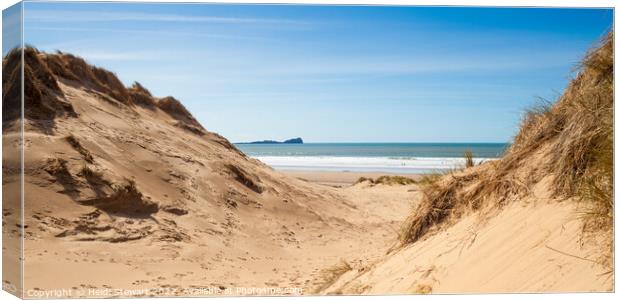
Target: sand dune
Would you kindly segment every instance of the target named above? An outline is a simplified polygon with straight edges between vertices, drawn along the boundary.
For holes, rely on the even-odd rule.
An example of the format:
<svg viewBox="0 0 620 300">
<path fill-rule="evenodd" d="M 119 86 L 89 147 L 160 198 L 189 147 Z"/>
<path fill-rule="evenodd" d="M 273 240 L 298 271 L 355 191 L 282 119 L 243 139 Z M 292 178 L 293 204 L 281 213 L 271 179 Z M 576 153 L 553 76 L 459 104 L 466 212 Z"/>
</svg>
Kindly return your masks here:
<svg viewBox="0 0 620 300">
<path fill-rule="evenodd" d="M 90 288 L 152 289 L 147 294 L 188 294 L 188 288 L 283 287 L 304 289 L 274 293 L 313 292 L 319 271 L 344 257 L 368 260 L 385 250 L 395 238 L 395 229 L 404 218 L 412 198 L 407 188 L 400 188 L 387 197 L 378 189 L 358 198 L 340 190 L 303 181 L 276 172 L 262 163 L 242 154 L 223 137 L 205 130 L 177 100 L 171 97 L 155 98 L 139 83 L 126 90 L 113 74 L 87 64 L 79 58 L 66 54 L 48 54 L 26 49 L 27 72 L 34 69 L 28 85 L 37 93 L 26 98 L 25 147 L 25 290 L 69 289 L 77 292 Z M 6 114 L 4 143 L 17 143 L 19 136 L 14 115 Z M 4 172 L 4 190 L 19 184 L 19 176 Z M 15 217 L 10 223 L 18 223 L 18 205 L 5 204 L 5 216 Z M 17 239 L 18 231 L 5 225 L 5 237 Z M 18 168 L 17 161 L 5 156 L 5 169 Z M 50 105 L 63 108 L 65 112 L 49 109 Z M 5 63 L 10 65 L 15 57 L 9 56 Z"/>
<path fill-rule="evenodd" d="M 425 240 L 417 242 L 395 252 L 361 269 L 348 272 L 323 292 L 327 294 L 400 294 L 423 293 L 458 294 L 467 293 L 544 292 L 568 292 L 611 291 L 613 283 L 613 273 L 596 263 L 599 249 L 592 245 L 583 245 L 581 239 L 581 222 L 575 216 L 575 206 L 565 202 L 525 204 L 515 203 L 497 212 L 497 215 L 483 220 L 477 215 L 467 216 L 448 229 L 437 233 Z"/>
</svg>

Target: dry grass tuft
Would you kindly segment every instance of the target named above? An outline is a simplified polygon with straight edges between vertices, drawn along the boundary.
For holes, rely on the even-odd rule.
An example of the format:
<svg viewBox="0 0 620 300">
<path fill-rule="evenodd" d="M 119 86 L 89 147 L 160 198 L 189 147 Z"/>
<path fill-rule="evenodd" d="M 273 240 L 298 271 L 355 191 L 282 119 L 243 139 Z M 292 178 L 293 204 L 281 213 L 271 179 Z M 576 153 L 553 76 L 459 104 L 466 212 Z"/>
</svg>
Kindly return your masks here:
<svg viewBox="0 0 620 300">
<path fill-rule="evenodd" d="M 125 184 L 115 185 L 112 187 L 113 193 L 108 197 L 97 199 L 82 203 L 92 205 L 107 212 L 134 216 L 137 215 L 150 215 L 157 212 L 159 210 L 159 206 L 155 203 L 144 199 L 143 195 L 137 188 L 135 181 L 127 178 Z"/>
<path fill-rule="evenodd" d="M 376 179 L 364 177 L 360 177 L 356 182 L 356 184 L 365 182 L 369 182 L 372 186 L 380 184 L 389 185 L 406 185 L 415 184 L 416 180 L 403 176 L 387 176 L 383 175 L 385 176 L 381 176 Z"/>
<path fill-rule="evenodd" d="M 464 153 L 465 163 L 465 167 L 468 168 L 473 167 L 475 164 L 473 158 L 473 152 L 470 150 L 466 150 Z"/>
<path fill-rule="evenodd" d="M 90 152 L 90 151 L 84 148 L 79 141 L 75 136 L 71 134 L 64 139 L 85 159 L 83 160 L 87 161 L 89 163 L 94 163 L 94 158 Z"/>
<path fill-rule="evenodd" d="M 555 104 L 543 103 L 525 112 L 518 135 L 502 159 L 473 167 L 473 158 L 465 153 L 468 168 L 440 177 L 436 175 L 423 177 L 419 182 L 424 195 L 421 203 L 403 225 L 400 238 L 402 244 L 415 242 L 434 229 L 459 218 L 462 214 L 488 207 L 501 207 L 507 203 L 530 195 L 532 187 L 548 177 L 552 178 L 551 193 L 558 199 L 572 198 L 583 204 L 584 211 L 580 215 L 584 221 L 584 233 L 604 233 L 611 238 L 613 223 L 613 33 L 610 33 L 599 47 L 589 52 L 582 63 L 580 72 Z M 612 242 L 609 242 L 605 262 L 610 263 Z"/>
<path fill-rule="evenodd" d="M 156 101 L 150 92 L 138 82 L 134 82 L 134 84 L 127 90 L 130 98 L 131 98 L 132 103 L 142 106 L 146 108 L 153 109 L 156 107 Z"/>
<path fill-rule="evenodd" d="M 428 294 L 432 293 L 432 286 L 427 284 L 417 284 L 413 291 L 415 294 Z"/>
<path fill-rule="evenodd" d="M 111 186 L 111 184 L 108 180 L 104 178 L 104 174 L 102 172 L 94 170 L 87 165 L 85 163 L 80 170 L 80 174 L 91 184 L 100 185 Z"/>
<path fill-rule="evenodd" d="M 68 161 L 62 158 L 57 158 L 53 159 L 50 159 L 45 169 L 49 174 L 54 175 L 59 175 L 72 177 L 67 167 Z"/>
<path fill-rule="evenodd" d="M 432 173 L 422 176 L 419 180 L 418 178 L 417 183 L 418 185 L 423 187 L 434 183 L 441 179 L 444 174 L 440 173 Z"/>
<path fill-rule="evenodd" d="M 21 58 L 23 53 L 25 62 L 23 66 L 24 74 L 25 108 L 25 117 L 30 120 L 45 121 L 53 120 L 56 116 L 77 116 L 71 104 L 65 100 L 59 83 L 76 86 L 86 89 L 95 94 L 99 95 L 101 99 L 117 105 L 123 104 L 131 108 L 137 105 L 153 110 L 159 108 L 178 121 L 177 126 L 200 136 L 208 133 L 202 126 L 180 102 L 172 97 L 166 97 L 158 100 L 143 86 L 136 82 L 128 89 L 114 73 L 102 68 L 89 64 L 81 57 L 59 51 L 52 53 L 40 52 L 33 47 L 28 46 L 23 49 L 17 48 L 10 51 L 3 59 L 3 117 L 4 125 L 20 117 L 22 63 Z"/>
<path fill-rule="evenodd" d="M 265 187 L 261 183 L 260 178 L 253 174 L 250 174 L 240 167 L 232 164 L 226 164 L 225 166 L 229 171 L 235 180 L 242 184 L 246 187 L 255 192 L 260 194 L 265 191 Z"/>
<path fill-rule="evenodd" d="M 20 117 L 21 113 L 22 71 L 23 66 L 24 115 L 26 119 L 35 120 L 52 120 L 57 116 L 61 116 L 65 115 L 74 117 L 76 114 L 72 105 L 62 100 L 63 94 L 54 75 L 47 65 L 42 59 L 42 54 L 34 48 L 30 47 L 16 48 L 10 51 L 3 59 L 3 91 L 2 95 L 3 101 L 3 120 L 6 124 Z M 22 51 L 23 53 L 23 65 L 22 62 Z"/>
<path fill-rule="evenodd" d="M 404 244 L 415 242 L 431 230 L 434 226 L 443 222 L 450 216 L 464 212 L 466 208 L 472 206 L 468 204 L 469 199 L 466 199 L 466 195 L 462 192 L 462 188 L 479 178 L 477 174 L 467 174 L 463 175 L 448 175 L 442 178 L 434 177 L 420 185 L 423 193 L 423 201 L 415 209 L 413 214 L 408 217 L 401 229 L 399 236 L 399 240 Z"/>
<path fill-rule="evenodd" d="M 581 65 L 582 71 L 563 96 L 557 106 L 558 114 L 566 117 L 564 130 L 560 132 L 552 151 L 556 154 L 552 158 L 549 169 L 557 172 L 554 183 L 556 195 L 560 197 L 575 197 L 582 207 L 579 214 L 583 221 L 584 235 L 600 241 L 605 245 L 606 254 L 601 257 L 601 262 L 606 265 L 612 265 L 613 241 L 613 121 L 613 34 L 610 34 L 599 49 L 590 51 Z"/>
<path fill-rule="evenodd" d="M 83 166 L 80 173 L 85 177 L 88 178 L 101 178 L 102 176 L 102 174 L 93 170 L 86 165 L 83 165 Z"/>
<path fill-rule="evenodd" d="M 371 178 L 363 177 L 363 176 L 359 178 L 358 179 L 355 183 L 356 184 L 367 182 L 373 183 L 371 182 L 375 181 Z"/>
<path fill-rule="evenodd" d="M 343 275 L 353 269 L 349 263 L 342 259 L 340 262 L 326 269 L 321 270 L 317 288 L 316 287 L 315 294 L 328 288 L 332 285 Z"/>
<path fill-rule="evenodd" d="M 68 161 L 62 158 L 49 158 L 43 168 L 48 174 L 52 175 L 55 179 L 56 183 L 60 184 L 64 188 L 60 193 L 65 193 L 71 196 L 75 196 L 77 192 L 76 186 L 76 182 L 68 167 Z"/>
<path fill-rule="evenodd" d="M 202 126 L 191 114 L 182 104 L 182 103 L 173 97 L 169 96 L 161 99 L 156 102 L 157 107 L 164 111 L 173 118 L 179 121 L 178 127 L 179 127 L 199 135 L 204 134 L 206 131 Z"/>
<path fill-rule="evenodd" d="M 131 104 L 130 98 L 126 88 L 114 73 L 98 67 L 88 64 L 83 58 L 66 53 L 58 52 L 55 54 L 48 54 L 44 55 L 44 59 L 52 72 L 57 76 L 64 79 L 72 81 L 78 81 L 90 88 L 109 95 L 121 102 L 127 104 Z"/>
</svg>

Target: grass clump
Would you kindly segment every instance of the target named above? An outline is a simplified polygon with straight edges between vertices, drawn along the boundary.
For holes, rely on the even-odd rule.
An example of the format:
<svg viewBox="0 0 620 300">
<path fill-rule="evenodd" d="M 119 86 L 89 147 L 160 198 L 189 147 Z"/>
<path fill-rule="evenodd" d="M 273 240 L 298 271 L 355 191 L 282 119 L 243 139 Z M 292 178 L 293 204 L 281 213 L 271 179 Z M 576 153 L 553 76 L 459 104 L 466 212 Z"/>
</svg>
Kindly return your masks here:
<svg viewBox="0 0 620 300">
<path fill-rule="evenodd" d="M 471 150 L 467 150 L 464 152 L 465 166 L 467 168 L 469 168 L 474 166 L 475 165 L 473 157 L 473 153 Z"/>
<path fill-rule="evenodd" d="M 613 216 L 614 212 L 613 193 L 613 142 L 614 106 L 613 91 L 614 87 L 613 68 L 613 35 L 611 32 L 600 48 L 590 51 L 581 65 L 582 71 L 573 82 L 565 94 L 560 98 L 559 103 L 554 109 L 557 116 L 564 118 L 564 129 L 558 133 L 557 141 L 551 151 L 555 153 L 548 169 L 558 172 L 554 181 L 555 193 L 558 197 L 575 198 L 581 206 L 578 213 L 583 222 L 583 231 L 585 235 L 605 244 L 606 254 L 601 257 L 601 262 L 605 265 L 612 265 L 613 243 Z"/>
<path fill-rule="evenodd" d="M 109 95 L 121 102 L 127 104 L 131 103 L 129 97 L 127 90 L 123 84 L 114 73 L 98 67 L 88 64 L 83 58 L 66 53 L 58 52 L 54 54 L 46 54 L 44 58 L 51 70 L 53 74 L 59 77 L 80 82 L 92 89 Z"/>
<path fill-rule="evenodd" d="M 324 290 L 328 288 L 332 285 L 343 275 L 353 269 L 349 263 L 342 259 L 340 262 L 328 268 L 321 271 L 320 274 L 319 286 L 316 288 L 315 292 L 319 292 Z"/>
<path fill-rule="evenodd" d="M 112 198 L 118 198 L 122 199 L 129 198 L 133 198 L 135 195 L 135 198 L 142 198 L 142 194 L 137 188 L 135 181 L 132 179 L 126 179 L 126 181 L 124 184 L 116 185 L 113 187 L 114 191 Z"/>
<path fill-rule="evenodd" d="M 413 292 L 416 294 L 428 294 L 432 293 L 432 286 L 427 284 L 417 284 Z"/>
<path fill-rule="evenodd" d="M 594 75 L 583 83 L 575 93 L 576 101 L 566 109 L 573 114 L 572 118 L 585 124 L 579 128 L 572 128 L 573 143 L 568 144 L 576 150 L 561 152 L 563 156 L 557 157 L 556 166 L 563 167 L 562 174 L 566 176 L 555 181 L 560 188 L 557 193 L 568 196 L 576 195 L 582 206 L 580 216 L 583 221 L 583 230 L 586 235 L 602 241 L 607 251 L 600 261 L 605 265 L 613 265 L 613 220 L 614 216 L 613 179 L 614 144 L 613 91 L 614 86 L 613 77 L 613 39 L 611 35 L 599 51 L 591 51 L 582 65 Z M 577 132 L 582 134 L 576 138 Z M 591 86 L 598 86 L 593 90 Z M 582 111 L 587 113 L 577 114 Z"/>
<path fill-rule="evenodd" d="M 230 172 L 234 179 L 256 193 L 262 193 L 265 191 L 265 187 L 260 183 L 260 179 L 255 175 L 249 173 L 240 167 L 232 164 L 226 164 L 225 166 Z"/>
<path fill-rule="evenodd" d="M 90 167 L 85 164 L 81 167 L 80 173 L 88 182 L 88 183 L 96 185 L 103 185 L 110 186 L 111 184 L 109 181 L 104 178 L 104 174 L 102 172 L 91 169 Z"/>
<path fill-rule="evenodd" d="M 148 90 L 138 82 L 134 82 L 132 86 L 127 90 L 132 103 L 151 109 L 154 109 L 156 106 L 156 101 L 152 95 L 149 90 Z"/>
<path fill-rule="evenodd" d="M 49 134 L 49 125 L 45 125 L 46 122 L 60 116 L 76 117 L 76 114 L 72 105 L 62 99 L 63 92 L 58 84 L 56 77 L 42 58 L 42 53 L 30 46 L 22 48 L 14 48 L 4 57 L 2 70 L 3 74 L 2 90 L 3 108 L 3 125 L 8 125 L 10 121 L 21 118 L 22 96 L 23 91 L 24 117 L 32 122 L 35 126 Z"/>
<path fill-rule="evenodd" d="M 356 184 L 365 182 L 369 182 L 372 186 L 380 184 L 389 185 L 404 185 L 417 184 L 416 180 L 408 177 L 402 176 L 388 176 L 384 175 L 379 177 L 376 179 L 364 177 L 360 177 L 356 182 Z"/>
<path fill-rule="evenodd" d="M 84 177 L 89 178 L 99 178 L 103 175 L 99 172 L 97 172 L 93 170 L 86 165 L 83 165 L 82 170 L 81 168 L 81 173 Z"/>
<path fill-rule="evenodd" d="M 72 148 L 76 150 L 84 159 L 86 161 L 89 163 L 94 163 L 94 158 L 90 152 L 90 151 L 84 148 L 79 141 L 75 136 L 71 134 L 65 138 L 68 143 L 72 146 Z"/>
<path fill-rule="evenodd" d="M 479 178 L 477 174 L 471 174 L 467 175 L 449 175 L 445 178 L 436 176 L 429 177 L 422 185 L 423 201 L 415 208 L 414 213 L 410 215 L 404 223 L 399 233 L 399 239 L 402 245 L 407 244 L 417 241 L 426 234 L 435 226 L 444 222 L 451 216 L 460 214 L 469 206 L 467 196 L 462 193 L 462 188 Z"/>
<path fill-rule="evenodd" d="M 113 213 L 120 213 L 129 215 L 133 215 L 137 214 L 142 215 L 149 215 L 155 213 L 159 210 L 159 206 L 155 203 L 144 199 L 143 194 L 138 189 L 134 180 L 127 178 L 125 183 L 112 186 L 113 192 L 109 197 L 96 200 L 91 204 L 105 211 Z"/>
<path fill-rule="evenodd" d="M 440 179 L 444 175 L 440 173 L 431 173 L 423 176 L 417 181 L 418 185 L 422 186 L 426 186 L 434 183 Z"/>
<path fill-rule="evenodd" d="M 198 135 L 203 135 L 206 131 L 198 121 L 194 117 L 185 107 L 181 102 L 173 97 L 170 96 L 159 99 L 156 103 L 156 106 L 160 109 L 179 122 L 177 126 L 183 129 L 191 132 Z"/>
<path fill-rule="evenodd" d="M 50 159 L 48 160 L 48 164 L 45 169 L 49 174 L 54 175 L 62 175 L 71 176 L 67 166 L 68 162 L 68 161 L 62 158 L 53 158 L 55 159 Z"/>
<path fill-rule="evenodd" d="M 359 178 L 358 179 L 355 183 L 357 184 L 365 182 L 370 182 L 371 184 L 375 181 L 371 178 L 363 177 L 363 176 Z"/>
</svg>

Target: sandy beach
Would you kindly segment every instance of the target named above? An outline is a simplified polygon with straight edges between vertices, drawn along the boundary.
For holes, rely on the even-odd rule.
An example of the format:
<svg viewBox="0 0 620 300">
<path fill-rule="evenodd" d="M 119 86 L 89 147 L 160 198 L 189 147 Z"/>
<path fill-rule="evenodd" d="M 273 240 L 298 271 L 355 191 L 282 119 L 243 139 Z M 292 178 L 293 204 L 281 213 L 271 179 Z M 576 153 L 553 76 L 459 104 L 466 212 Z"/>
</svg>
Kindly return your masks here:
<svg viewBox="0 0 620 300">
<path fill-rule="evenodd" d="M 325 171 L 304 171 L 282 170 L 280 172 L 291 177 L 314 183 L 335 187 L 348 187 L 354 184 L 362 177 L 375 179 L 382 176 L 401 176 L 413 179 L 418 179 L 424 175 L 419 174 L 397 173 L 373 172 L 357 172 Z"/>
</svg>

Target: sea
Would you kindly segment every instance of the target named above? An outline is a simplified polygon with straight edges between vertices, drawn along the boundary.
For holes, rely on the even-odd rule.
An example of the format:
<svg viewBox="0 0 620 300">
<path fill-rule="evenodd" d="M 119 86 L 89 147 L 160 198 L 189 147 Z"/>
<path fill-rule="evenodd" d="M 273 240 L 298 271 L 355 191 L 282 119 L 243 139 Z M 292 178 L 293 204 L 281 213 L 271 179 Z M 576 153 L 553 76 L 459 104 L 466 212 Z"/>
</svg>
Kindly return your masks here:
<svg viewBox="0 0 620 300">
<path fill-rule="evenodd" d="M 375 172 L 421 174 L 437 172 L 463 167 L 465 163 L 464 152 L 470 150 L 474 156 L 474 162 L 477 163 L 500 158 L 510 144 L 504 143 L 305 143 L 303 144 L 235 144 L 239 149 L 249 156 L 253 157 L 278 170 L 311 171 L 360 172 Z"/>
</svg>

